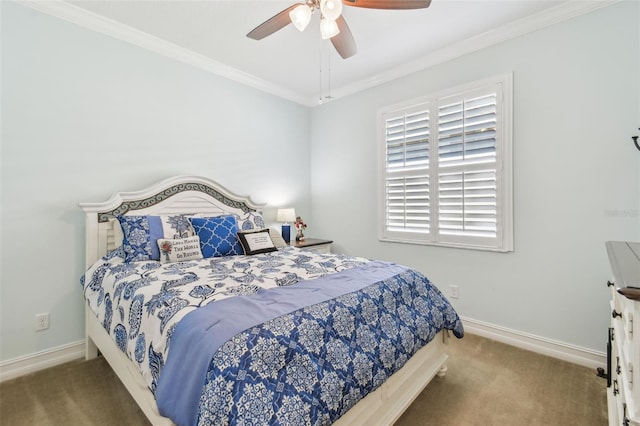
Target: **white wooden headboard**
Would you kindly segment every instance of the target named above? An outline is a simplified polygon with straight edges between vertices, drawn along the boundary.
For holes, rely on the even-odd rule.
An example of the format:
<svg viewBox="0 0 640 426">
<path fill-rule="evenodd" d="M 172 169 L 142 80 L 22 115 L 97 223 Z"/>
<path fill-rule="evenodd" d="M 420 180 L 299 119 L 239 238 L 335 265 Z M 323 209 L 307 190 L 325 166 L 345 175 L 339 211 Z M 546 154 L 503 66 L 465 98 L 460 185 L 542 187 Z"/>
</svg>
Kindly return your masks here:
<svg viewBox="0 0 640 426">
<path fill-rule="evenodd" d="M 199 214 L 209 216 L 215 216 L 223 214 L 235 214 L 240 215 L 252 211 L 259 211 L 262 206 L 255 203 L 247 196 L 240 196 L 232 193 L 217 183 L 207 178 L 195 176 L 176 176 L 162 181 L 142 190 L 130 192 L 117 192 L 107 201 L 95 203 L 79 203 L 85 213 L 86 231 L 86 245 L 85 268 L 89 267 L 110 250 L 115 248 L 114 217 L 122 215 Z"/>
</svg>

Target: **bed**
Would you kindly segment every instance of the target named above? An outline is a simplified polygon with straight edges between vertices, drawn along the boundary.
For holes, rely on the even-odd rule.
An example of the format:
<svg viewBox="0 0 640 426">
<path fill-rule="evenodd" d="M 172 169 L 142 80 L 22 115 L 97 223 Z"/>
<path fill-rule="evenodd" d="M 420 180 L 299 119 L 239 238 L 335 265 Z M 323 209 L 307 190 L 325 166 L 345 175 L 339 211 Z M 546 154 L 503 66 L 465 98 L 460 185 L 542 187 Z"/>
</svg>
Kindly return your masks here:
<svg viewBox="0 0 640 426">
<path fill-rule="evenodd" d="M 325 424 L 348 425 L 393 424 L 435 375 L 446 374 L 446 343 L 451 331 L 460 339 L 464 332 L 460 319 L 442 293 L 417 271 L 395 264 L 345 255 L 312 253 L 284 245 L 265 225 L 260 206 L 247 197 L 236 195 L 210 179 L 196 176 L 175 176 L 136 192 L 118 192 L 104 202 L 79 204 L 86 216 L 86 272 L 81 281 L 85 298 L 86 359 L 102 354 L 153 425 L 192 424 Z"/>
</svg>

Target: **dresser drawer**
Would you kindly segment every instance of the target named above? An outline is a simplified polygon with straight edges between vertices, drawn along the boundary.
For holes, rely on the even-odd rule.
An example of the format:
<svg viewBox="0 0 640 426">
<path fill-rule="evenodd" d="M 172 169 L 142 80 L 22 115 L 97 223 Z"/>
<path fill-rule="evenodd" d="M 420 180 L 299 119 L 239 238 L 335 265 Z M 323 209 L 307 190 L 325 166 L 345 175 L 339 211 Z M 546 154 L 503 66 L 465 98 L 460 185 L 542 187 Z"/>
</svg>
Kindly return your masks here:
<svg viewBox="0 0 640 426">
<path fill-rule="evenodd" d="M 611 324 L 613 331 L 613 335 L 610 370 L 611 374 L 611 385 L 615 398 L 620 426 L 623 419 L 640 418 L 640 407 L 638 403 L 640 399 L 640 372 L 638 368 L 638 343 L 633 331 L 633 319 L 637 309 L 636 302 L 631 302 L 627 300 L 620 300 L 620 312 L 616 311 L 617 315 L 612 317 Z M 614 307 L 615 303 L 612 301 L 610 306 Z"/>
<path fill-rule="evenodd" d="M 612 313 L 611 324 L 615 331 L 615 339 L 620 351 L 629 362 L 635 360 L 636 350 L 636 344 L 634 336 L 634 317 L 636 313 L 636 302 L 630 301 L 617 294 L 611 302 Z"/>
<path fill-rule="evenodd" d="M 640 418 L 632 413 L 638 410 L 634 404 L 634 399 L 626 387 L 624 369 L 617 373 L 615 369 L 616 358 L 614 355 L 611 385 L 607 391 L 608 410 L 609 420 L 609 426 L 640 426 Z"/>
</svg>

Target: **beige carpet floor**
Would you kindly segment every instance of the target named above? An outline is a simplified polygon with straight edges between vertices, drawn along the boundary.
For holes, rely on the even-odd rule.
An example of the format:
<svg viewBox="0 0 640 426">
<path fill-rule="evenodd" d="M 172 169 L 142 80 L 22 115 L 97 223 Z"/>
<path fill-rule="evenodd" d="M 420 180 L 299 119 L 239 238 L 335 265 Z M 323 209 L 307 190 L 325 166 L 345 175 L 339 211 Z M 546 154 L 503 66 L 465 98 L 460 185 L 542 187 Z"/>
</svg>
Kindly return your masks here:
<svg viewBox="0 0 640 426">
<path fill-rule="evenodd" d="M 449 370 L 444 378 L 435 378 L 397 422 L 395 426 L 489 426 L 493 425 L 526 426 L 605 426 L 607 422 L 606 397 L 606 381 L 596 376 L 595 370 L 575 365 L 468 334 L 463 340 L 452 338 L 449 343 Z M 91 361 L 79 360 L 5 382 L 0 384 L 0 424 L 8 426 L 147 426 L 149 423 L 104 360 L 99 358 Z"/>
<path fill-rule="evenodd" d="M 597 376 L 595 370 L 534 353 L 473 335 L 467 334 L 462 340 L 450 339 L 450 356 L 447 375 L 443 379 L 435 378 L 397 422 L 396 426 L 500 426 L 504 425 L 549 426 L 607 426 L 606 380 Z"/>
</svg>

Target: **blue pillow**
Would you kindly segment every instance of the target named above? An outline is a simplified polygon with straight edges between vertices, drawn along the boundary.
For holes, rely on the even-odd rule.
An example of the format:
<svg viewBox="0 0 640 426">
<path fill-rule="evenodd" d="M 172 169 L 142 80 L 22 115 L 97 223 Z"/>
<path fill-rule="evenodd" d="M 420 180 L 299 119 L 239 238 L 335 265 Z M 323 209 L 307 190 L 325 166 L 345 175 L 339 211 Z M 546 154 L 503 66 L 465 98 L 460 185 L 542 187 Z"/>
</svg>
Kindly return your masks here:
<svg viewBox="0 0 640 426">
<path fill-rule="evenodd" d="M 123 234 L 123 248 L 125 255 L 125 262 L 130 262 L 150 260 L 160 260 L 160 253 L 157 244 L 158 239 L 166 238 L 170 239 L 191 237 L 195 235 L 193 228 L 185 215 L 173 215 L 169 216 L 118 216 L 118 220 L 122 228 Z"/>
<path fill-rule="evenodd" d="M 240 255 L 244 254 L 237 237 L 237 225 L 235 216 L 226 216 L 199 218 L 192 218 L 190 219 L 196 234 L 200 239 L 200 247 L 204 258 Z"/>
</svg>

